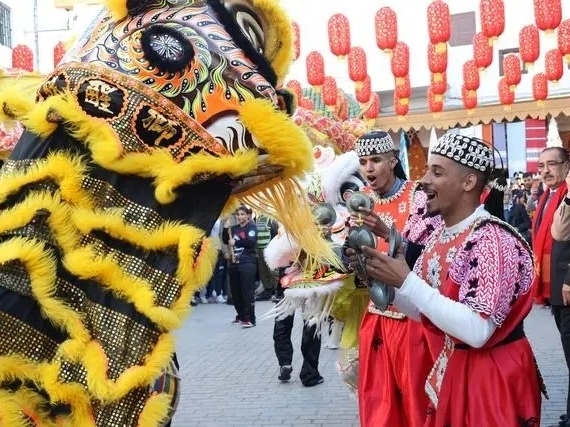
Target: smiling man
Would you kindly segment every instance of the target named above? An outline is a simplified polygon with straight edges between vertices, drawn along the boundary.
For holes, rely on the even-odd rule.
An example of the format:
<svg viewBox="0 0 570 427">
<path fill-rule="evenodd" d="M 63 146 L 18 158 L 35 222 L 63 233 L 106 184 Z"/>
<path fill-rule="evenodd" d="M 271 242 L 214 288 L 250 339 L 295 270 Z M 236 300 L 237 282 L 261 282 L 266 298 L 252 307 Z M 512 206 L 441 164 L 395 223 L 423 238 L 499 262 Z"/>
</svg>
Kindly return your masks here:
<svg viewBox="0 0 570 427">
<path fill-rule="evenodd" d="M 528 426 L 540 423 L 541 384 L 530 345 L 524 333 L 523 322 L 532 307 L 531 285 L 534 277 L 534 267 L 532 254 L 526 242 L 514 229 L 498 219 L 480 205 L 481 193 L 490 180 L 494 167 L 494 152 L 485 142 L 475 138 L 447 133 L 439 140 L 432 153 L 427 172 L 421 183 L 427 198 L 427 209 L 432 214 L 440 213 L 444 223 L 430 237 L 412 272 L 401 255 L 396 260 L 370 248 L 365 248 L 367 275 L 397 288 L 394 304 L 411 318 L 421 322 L 428 346 L 433 367 L 425 383 L 425 389 L 431 401 L 425 426 L 434 427 L 457 426 L 468 427 L 491 426 Z M 501 192 L 491 183 L 496 193 Z"/>
<path fill-rule="evenodd" d="M 361 427 L 416 427 L 422 425 L 426 407 L 428 402 L 423 389 L 423 380 L 430 367 L 420 364 L 421 357 L 413 357 L 411 352 L 419 352 L 423 347 L 421 343 L 423 338 L 418 324 L 408 322 L 405 315 L 392 306 L 385 311 L 379 311 L 371 301 L 363 318 L 359 334 L 359 357 L 358 396 Z M 411 267 L 419 255 L 427 238 L 439 223 L 439 218 L 429 216 L 426 211 L 426 195 L 418 189 L 418 182 L 408 181 L 396 154 L 394 142 L 388 133 L 383 131 L 374 131 L 359 138 L 356 142 L 356 151 L 359 157 L 361 172 L 368 184 L 362 191 L 374 201 L 373 211 L 363 211 L 362 217 L 357 219 L 370 228 L 378 238 L 377 249 L 386 253 L 389 227 L 403 228 L 406 241 L 406 259 Z"/>
<path fill-rule="evenodd" d="M 533 287 L 533 295 L 537 304 L 562 306 L 561 292 L 551 292 L 552 282 L 551 278 L 552 274 L 558 275 L 557 268 L 558 264 L 552 262 L 559 252 L 552 238 L 551 228 L 556 210 L 563 200 L 567 191 L 566 176 L 570 168 L 569 156 L 567 151 L 561 147 L 550 147 L 543 150 L 540 155 L 537 168 L 547 189 L 540 197 L 538 201 L 532 227 L 533 249 L 537 260 L 539 273 L 536 278 Z M 561 283 L 557 283 L 556 288 L 560 287 Z M 556 316 L 558 310 L 554 309 Z"/>
</svg>

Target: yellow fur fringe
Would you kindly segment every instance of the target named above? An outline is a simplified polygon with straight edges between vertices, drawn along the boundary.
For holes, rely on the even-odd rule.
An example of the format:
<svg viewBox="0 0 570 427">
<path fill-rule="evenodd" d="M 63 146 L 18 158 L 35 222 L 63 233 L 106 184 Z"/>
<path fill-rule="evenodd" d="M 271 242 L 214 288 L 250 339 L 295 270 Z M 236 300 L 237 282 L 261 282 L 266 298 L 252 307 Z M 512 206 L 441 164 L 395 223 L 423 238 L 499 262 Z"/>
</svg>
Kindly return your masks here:
<svg viewBox="0 0 570 427">
<path fill-rule="evenodd" d="M 107 377 L 108 359 L 99 343 L 91 338 L 80 316 L 54 297 L 56 278 L 56 262 L 41 243 L 18 237 L 3 242 L 0 246 L 0 264 L 16 259 L 24 264 L 29 274 L 33 293 L 45 316 L 66 330 L 71 338 L 59 347 L 59 359 L 51 363 L 39 364 L 16 358 L 0 357 L 0 379 L 25 379 L 41 385 L 54 400 L 69 403 L 72 408 L 71 420 L 66 420 L 67 425 L 80 427 L 94 426 L 91 410 L 90 395 L 103 403 L 116 402 L 136 387 L 149 387 L 169 363 L 175 348 L 173 335 L 167 332 L 178 325 L 187 312 L 192 293 L 208 279 L 216 259 L 216 252 L 209 238 L 203 241 L 200 254 L 196 254 L 193 246 L 205 235 L 202 231 L 190 226 L 168 222 L 154 232 L 142 231 L 122 222 L 120 210 L 105 212 L 95 210 L 92 202 L 80 184 L 86 170 L 81 161 L 63 154 L 56 154 L 38 162 L 25 171 L 6 174 L 0 178 L 0 202 L 18 192 L 22 187 L 48 178 L 59 184 L 61 196 L 39 191 L 30 193 L 26 199 L 10 209 L 0 212 L 0 234 L 28 224 L 39 210 L 49 211 L 48 223 L 63 254 L 63 261 L 71 272 L 81 277 L 95 277 L 105 286 L 134 304 L 140 312 L 146 314 L 165 331 L 142 365 L 133 367 L 122 373 L 115 382 Z M 180 262 L 176 276 L 181 284 L 181 295 L 169 308 L 157 307 L 149 285 L 125 274 L 111 257 L 95 257 L 92 248 L 80 246 L 80 236 L 101 228 L 113 236 L 151 250 L 177 247 Z M 159 419 L 164 419 L 169 409 L 168 396 L 159 395 L 147 402 L 139 423 L 139 427 L 156 427 Z M 78 384 L 64 384 L 59 381 L 60 364 L 59 360 L 81 363 L 86 368 L 89 394 Z M 23 409 L 13 395 L 1 396 L 2 417 L 17 426 L 17 414 L 10 409 L 12 403 Z M 31 406 L 30 413 L 38 409 Z"/>
<path fill-rule="evenodd" d="M 254 170 L 257 166 L 257 151 L 238 152 L 235 156 L 217 157 L 209 155 L 194 155 L 181 162 L 177 162 L 166 149 L 155 149 L 148 153 L 124 153 L 115 133 L 107 123 L 96 119 L 83 112 L 70 95 L 53 96 L 38 105 L 25 103 L 13 92 L 0 92 L 0 105 L 5 105 L 16 114 L 7 117 L 19 119 L 32 132 L 41 137 L 48 137 L 58 128 L 59 122 L 49 121 L 47 117 L 53 117 L 55 111 L 62 121 L 72 124 L 69 134 L 85 144 L 90 150 L 95 161 L 104 168 L 123 174 L 132 174 L 155 179 L 155 199 L 164 205 L 175 201 L 177 187 L 192 181 L 199 174 L 226 174 L 236 177 L 242 176 Z"/>
<path fill-rule="evenodd" d="M 33 378 L 54 400 L 69 403 L 72 408 L 71 425 L 80 427 L 94 425 L 90 400 L 94 398 L 104 403 L 116 402 L 134 388 L 149 386 L 169 363 L 175 342 L 169 331 L 178 326 L 187 312 L 192 293 L 211 276 L 216 257 L 215 245 L 201 230 L 178 223 L 167 223 L 154 231 L 136 229 L 123 221 L 119 210 L 99 211 L 81 185 L 85 173 L 85 166 L 80 159 L 58 153 L 38 162 L 23 173 L 13 172 L 0 177 L 0 202 L 19 191 L 24 186 L 48 178 L 59 184 L 60 196 L 36 192 L 11 209 L 0 213 L 0 233 L 17 228 L 27 223 L 39 209 L 50 211 L 48 223 L 63 254 L 63 263 L 70 272 L 82 278 L 93 278 L 119 296 L 133 303 L 138 310 L 160 326 L 164 333 L 141 366 L 136 366 L 122 373 L 115 382 L 107 377 L 108 360 L 100 344 L 91 337 L 80 316 L 55 298 L 56 261 L 43 245 L 19 237 L 3 242 L 0 252 L 0 263 L 16 259 L 24 263 L 30 275 L 32 290 L 45 316 L 68 332 L 70 339 L 60 346 L 58 358 L 50 363 L 38 364 L 18 378 Z M 194 156 L 178 164 L 166 150 L 157 149 L 147 153 L 124 153 L 112 127 L 85 114 L 69 94 L 54 96 L 39 104 L 33 104 L 18 96 L 16 91 L 1 91 L 0 96 L 1 114 L 20 120 L 30 131 L 42 137 L 48 137 L 64 122 L 72 136 L 86 145 L 99 165 L 119 173 L 132 174 L 154 179 L 156 199 L 163 204 L 173 202 L 177 188 L 203 172 L 232 175 L 237 178 L 253 173 L 258 166 L 256 149 L 221 158 L 210 156 Z M 294 179 L 312 168 L 312 147 L 301 130 L 267 100 L 245 101 L 240 116 L 267 154 L 269 163 L 281 171 L 285 179 L 272 180 L 239 195 L 261 212 L 268 212 L 284 225 L 299 243 L 316 261 L 334 263 L 334 255 L 313 224 L 310 208 Z M 96 256 L 92 247 L 80 245 L 81 236 L 95 230 L 103 230 L 113 236 L 148 250 L 174 248 L 178 251 L 179 265 L 175 275 L 181 286 L 181 296 L 169 307 L 158 307 L 149 283 L 125 273 L 114 258 Z M 139 427 L 155 427 L 158 419 L 166 417 L 169 402 L 166 396 L 158 395 L 147 402 L 139 421 Z M 86 369 L 89 394 L 78 384 L 64 384 L 59 381 L 60 363 L 65 360 L 82 364 Z M 7 404 L 2 415 L 6 419 L 11 416 L 5 409 L 13 402 L 13 396 L 1 396 Z M 0 366 L 0 378 L 7 373 L 10 363 Z M 198 255 L 193 248 L 201 240 L 201 250 Z"/>
<path fill-rule="evenodd" d="M 305 264 L 308 271 L 316 270 L 319 265 L 328 264 L 341 268 L 341 262 L 333 251 L 329 242 L 322 238 L 321 233 L 315 223 L 313 215 L 302 189 L 294 179 L 277 179 L 272 182 L 272 186 L 259 191 L 254 191 L 241 196 L 244 203 L 250 206 L 258 212 L 265 213 L 276 219 L 292 237 L 298 245 L 308 255 Z"/>
<path fill-rule="evenodd" d="M 305 133 L 283 113 L 278 111 L 266 100 L 257 99 L 244 102 L 239 111 L 241 120 L 259 143 L 270 155 L 268 160 L 269 164 L 284 167 L 283 176 L 266 182 L 262 186 L 253 188 L 235 196 L 259 212 L 264 212 L 278 220 L 308 255 L 308 264 L 313 267 L 319 264 L 328 264 L 340 266 L 340 262 L 332 250 L 329 243 L 324 239 L 315 223 L 305 191 L 299 186 L 295 178 L 312 169 L 313 163 L 313 147 Z M 261 116 L 265 120 L 258 120 Z"/>
</svg>

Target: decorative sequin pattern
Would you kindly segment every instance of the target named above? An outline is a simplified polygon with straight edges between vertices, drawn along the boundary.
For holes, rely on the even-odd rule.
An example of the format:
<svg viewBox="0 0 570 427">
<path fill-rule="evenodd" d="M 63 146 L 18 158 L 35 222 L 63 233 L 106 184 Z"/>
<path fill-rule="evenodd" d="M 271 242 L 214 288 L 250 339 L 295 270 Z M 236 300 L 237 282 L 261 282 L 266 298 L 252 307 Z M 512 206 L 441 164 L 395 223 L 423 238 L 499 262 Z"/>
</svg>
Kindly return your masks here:
<svg viewBox="0 0 570 427">
<path fill-rule="evenodd" d="M 100 240 L 91 235 L 86 235 L 81 239 L 81 244 L 85 246 L 89 245 L 95 255 L 102 257 L 111 256 L 116 263 L 127 273 L 134 277 L 142 280 L 149 285 L 155 295 L 155 305 L 169 308 L 175 300 L 179 297 L 182 285 L 175 277 L 151 267 L 138 257 L 126 254 L 112 248 Z"/>
<path fill-rule="evenodd" d="M 88 176 L 82 180 L 82 188 L 88 191 L 96 207 L 103 210 L 114 209 L 121 209 L 123 220 L 128 224 L 142 229 L 153 230 L 163 224 L 165 220 L 157 213 L 153 210 L 133 202 L 121 194 L 111 185 L 104 181 Z"/>
<path fill-rule="evenodd" d="M 146 402 L 150 396 L 150 391 L 146 389 L 140 388 L 132 391 L 122 399 L 107 405 L 96 405 L 93 410 L 95 421 L 97 426 L 133 426 L 138 425 L 138 418 Z"/>
<path fill-rule="evenodd" d="M 58 343 L 20 320 L 6 313 L 0 311 L 0 324 L 5 331 L 11 331 L 12 334 L 0 333 L 0 355 L 15 355 L 22 354 L 33 361 L 38 362 L 50 360 L 56 355 L 58 347 Z"/>
<path fill-rule="evenodd" d="M 8 159 L 3 163 L 1 170 L 2 174 L 8 174 L 27 171 L 26 170 L 30 167 L 37 163 L 39 161 L 34 159 L 30 159 L 16 160 Z"/>
<path fill-rule="evenodd" d="M 107 355 L 109 364 L 108 375 L 110 379 L 115 380 L 128 368 L 142 364 L 145 358 L 155 346 L 160 334 L 156 328 L 146 327 L 118 311 L 105 307 L 90 300 L 83 291 L 62 279 L 58 279 L 57 294 L 58 298 L 64 301 L 76 311 L 84 314 L 86 326 L 92 336 L 96 337 Z M 71 382 L 75 381 L 85 384 L 85 375 L 81 368 L 68 365 L 68 374 L 62 373 L 61 376 Z"/>
<path fill-rule="evenodd" d="M 14 260 L 4 264 L 0 268 L 0 282 L 4 288 L 21 295 L 28 296 L 32 296 L 31 284 L 29 276 L 25 267 L 19 260 Z"/>
</svg>

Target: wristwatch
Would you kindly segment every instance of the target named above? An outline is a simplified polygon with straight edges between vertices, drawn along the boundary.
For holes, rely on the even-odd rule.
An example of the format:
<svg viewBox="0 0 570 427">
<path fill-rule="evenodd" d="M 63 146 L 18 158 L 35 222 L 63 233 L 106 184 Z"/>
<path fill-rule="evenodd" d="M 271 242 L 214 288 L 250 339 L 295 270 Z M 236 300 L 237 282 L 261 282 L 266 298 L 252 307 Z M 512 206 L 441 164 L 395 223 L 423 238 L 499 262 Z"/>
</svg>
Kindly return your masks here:
<svg viewBox="0 0 570 427">
<path fill-rule="evenodd" d="M 570 206 L 570 197 L 569 199 L 568 194 L 563 200 L 565 204 Z"/>
</svg>

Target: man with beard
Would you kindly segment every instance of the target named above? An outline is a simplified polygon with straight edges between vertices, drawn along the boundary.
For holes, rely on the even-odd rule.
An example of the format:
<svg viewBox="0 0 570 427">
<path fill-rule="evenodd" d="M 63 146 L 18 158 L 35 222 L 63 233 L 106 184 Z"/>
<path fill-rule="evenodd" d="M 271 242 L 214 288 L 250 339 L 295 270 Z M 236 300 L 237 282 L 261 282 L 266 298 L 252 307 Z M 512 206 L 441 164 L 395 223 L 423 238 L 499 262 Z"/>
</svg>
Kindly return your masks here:
<svg viewBox="0 0 570 427">
<path fill-rule="evenodd" d="M 397 288 L 394 305 L 422 325 L 433 365 L 424 386 L 431 402 L 427 412 L 426 426 L 434 427 L 455 426 L 527 426 L 540 424 L 541 383 L 530 345 L 524 333 L 523 322 L 533 306 L 531 287 L 534 275 L 534 265 L 531 250 L 519 234 L 480 205 L 480 196 L 494 169 L 494 152 L 485 142 L 475 138 L 447 133 L 438 142 L 432 153 L 427 173 L 420 182 L 428 200 L 427 207 L 429 214 L 440 214 L 444 222 L 430 237 L 412 272 L 401 253 L 395 259 L 369 247 L 363 247 L 366 271 L 370 277 Z M 488 198 L 503 196 L 491 182 L 493 189 Z"/>
<path fill-rule="evenodd" d="M 359 338 L 359 355 L 358 394 L 361 427 L 414 427 L 422 425 L 423 419 L 428 402 L 423 389 L 426 367 L 416 362 L 410 352 L 423 349 L 421 332 L 418 324 L 410 324 L 405 315 L 392 306 L 385 311 L 379 311 L 371 301 L 361 323 Z M 363 210 L 359 218 L 354 218 L 370 228 L 378 238 L 377 247 L 380 252 L 387 252 L 389 229 L 392 225 L 403 229 L 406 247 L 406 259 L 411 267 L 419 255 L 427 238 L 439 223 L 439 218 L 426 215 L 426 194 L 418 190 L 418 184 L 408 180 L 396 155 L 394 142 L 388 133 L 381 131 L 374 131 L 359 138 L 355 144 L 360 163 L 361 171 L 369 184 L 362 191 L 374 201 L 373 211 Z"/>
</svg>

